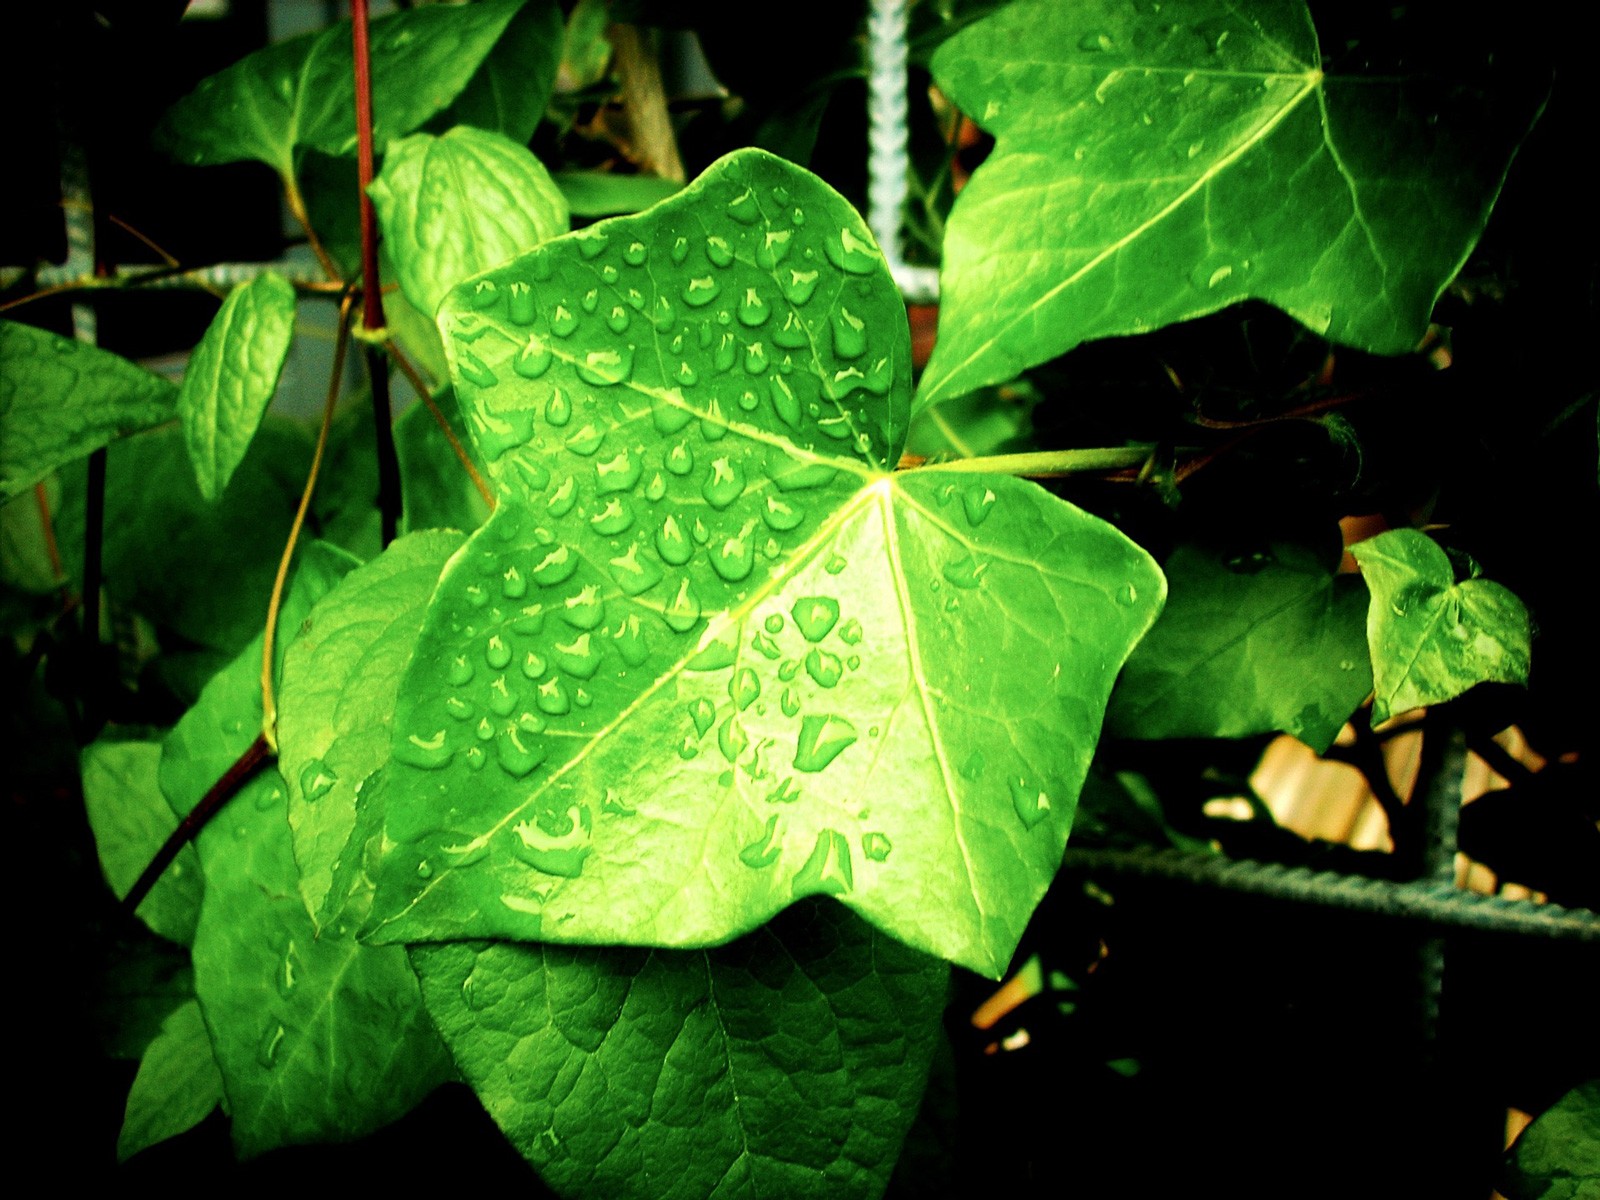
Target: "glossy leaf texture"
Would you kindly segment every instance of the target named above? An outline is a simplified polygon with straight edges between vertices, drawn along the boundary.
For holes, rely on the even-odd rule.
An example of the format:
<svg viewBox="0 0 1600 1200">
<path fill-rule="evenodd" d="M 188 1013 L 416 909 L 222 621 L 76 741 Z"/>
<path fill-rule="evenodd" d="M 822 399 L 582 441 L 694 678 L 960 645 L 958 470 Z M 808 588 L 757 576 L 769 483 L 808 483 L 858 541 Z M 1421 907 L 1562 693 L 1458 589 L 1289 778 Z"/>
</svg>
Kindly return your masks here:
<svg viewBox="0 0 1600 1200">
<path fill-rule="evenodd" d="M 530 140 L 551 98 L 562 54 L 564 34 L 560 7 L 555 0 L 529 0 L 516 14 L 455 101 L 436 121 L 440 126 L 465 125 L 502 134 L 522 146 Z"/>
<path fill-rule="evenodd" d="M 161 790 L 158 775 L 161 747 L 157 742 L 100 740 L 85 748 L 81 761 L 81 779 L 85 806 L 103 873 L 117 898 L 124 897 L 178 823 Z M 202 896 L 202 879 L 196 852 L 189 846 L 180 853 L 140 905 L 136 914 L 152 931 L 184 946 L 192 942 Z"/>
<path fill-rule="evenodd" d="M 726 942 L 807 894 L 832 894 L 908 944 L 998 975 L 1058 864 L 1114 673 L 1159 609 L 1165 582 L 1149 557 L 1112 528 L 1019 479 L 925 471 L 890 474 L 906 432 L 910 347 L 902 302 L 858 215 L 814 176 L 761 151 L 739 151 L 650 214 L 599 224 L 461 286 L 440 309 L 458 395 L 503 503 L 445 572 L 402 686 L 388 781 L 387 853 L 369 929 L 381 941 L 479 937 L 687 946 Z"/>
<path fill-rule="evenodd" d="M 12 498 L 59 467 L 83 457 L 121 437 L 171 419 L 178 390 L 172 384 L 117 355 L 26 325 L 0 320 L 0 359 L 6 364 L 0 375 L 0 501 Z"/>
<path fill-rule="evenodd" d="M 198 849 L 207 886 L 193 946 L 195 987 L 224 1080 L 236 1149 L 247 1157 L 283 1145 L 357 1138 L 401 1115 L 450 1073 L 446 1054 L 433 1032 L 403 950 L 363 946 L 347 929 L 315 929 L 298 892 L 282 779 L 271 768 L 255 776 L 198 837 Z M 262 720 L 259 691 L 260 647 L 257 641 L 213 679 L 164 744 L 160 783 L 175 811 L 186 812 L 257 734 Z M 352 563 L 347 557 L 316 546 L 302 558 L 280 620 L 291 631 Z"/>
<path fill-rule="evenodd" d="M 922 382 L 919 407 L 999 382 L 1092 338 L 1141 332 L 1253 298 L 1268 301 L 1334 341 L 1382 353 L 1410 351 L 1424 332 L 1434 303 L 1479 237 L 1513 154 L 1539 108 L 1542 91 L 1533 88 L 1489 90 L 1433 76 L 1326 76 L 1309 12 L 1298 0 L 1200 0 L 1178 5 L 1028 0 L 1005 8 L 955 35 L 933 56 L 934 75 L 947 96 L 997 139 L 995 149 L 956 200 L 944 244 L 939 341 Z"/>
<path fill-rule="evenodd" d="M 382 172 L 371 188 L 389 254 L 395 263 L 404 295 L 421 312 L 432 315 L 448 290 L 467 276 L 489 269 L 568 229 L 567 201 L 530 150 L 500 135 L 469 127 L 458 127 L 438 137 L 422 133 L 391 144 Z"/>
<path fill-rule="evenodd" d="M 274 395 L 293 334 L 296 299 L 291 284 L 270 270 L 232 290 L 189 358 L 178 399 L 178 410 L 191 463 L 202 497 L 213 502 L 223 493 L 247 450 Z"/>
<path fill-rule="evenodd" d="M 352 572 L 315 606 L 285 655 L 280 694 L 279 763 L 287 788 L 289 821 L 299 873 L 299 890 L 314 921 L 320 929 L 336 866 L 355 827 L 358 799 L 369 776 L 387 763 L 397 688 L 409 653 L 422 624 L 423 613 L 447 560 L 464 543 L 461 533 L 437 530 L 402 537 L 378 558 Z"/>
<path fill-rule="evenodd" d="M 191 1129 L 209 1115 L 224 1099 L 222 1080 L 198 1002 L 189 999 L 166 1018 L 157 1037 L 146 1048 L 129 1093 L 117 1146 L 117 1158 L 122 1162 L 142 1150 Z"/>
<path fill-rule="evenodd" d="M 213 165 L 245 160 L 262 161 L 287 177 L 295 174 L 294 150 L 300 146 L 343 157 L 355 153 L 352 35 L 348 21 L 262 49 L 203 81 L 170 109 L 157 131 L 157 140 L 177 160 L 194 165 Z M 523 6 L 525 0 L 488 0 L 474 5 L 421 7 L 372 22 L 371 55 L 375 146 L 379 147 L 414 130 L 450 105 L 466 87 Z"/>
<path fill-rule="evenodd" d="M 1277 731 L 1291 734 L 1322 754 L 1373 687 L 1365 630 L 1368 595 L 1359 577 L 1334 575 L 1340 548 L 1336 537 L 1323 549 L 1301 542 L 1281 541 L 1227 550 L 1191 543 L 1179 546 L 1164 565 L 1170 588 L 1169 601 L 1159 620 L 1129 658 L 1107 710 L 1106 731 L 1117 737 L 1140 739 L 1241 737 Z"/>
<path fill-rule="evenodd" d="M 650 1198 L 741 1197 L 876 1197 L 882 1193 L 923 1092 L 945 998 L 947 966 L 898 944 L 839 907 L 811 900 L 738 942 L 709 951 L 663 951 L 464 942 L 410 947 L 427 1005 L 461 1070 L 511 1141 L 561 1195 Z"/>
<path fill-rule="evenodd" d="M 1372 721 L 1374 725 L 1404 711 L 1449 700 L 1482 681 L 1527 685 L 1531 633 L 1527 610 L 1519 599 L 1502 585 L 1474 576 L 1458 582 L 1450 558 L 1434 541 L 1416 530 L 1391 530 L 1351 547 L 1372 594 L 1366 626 L 1375 683 Z"/>
</svg>

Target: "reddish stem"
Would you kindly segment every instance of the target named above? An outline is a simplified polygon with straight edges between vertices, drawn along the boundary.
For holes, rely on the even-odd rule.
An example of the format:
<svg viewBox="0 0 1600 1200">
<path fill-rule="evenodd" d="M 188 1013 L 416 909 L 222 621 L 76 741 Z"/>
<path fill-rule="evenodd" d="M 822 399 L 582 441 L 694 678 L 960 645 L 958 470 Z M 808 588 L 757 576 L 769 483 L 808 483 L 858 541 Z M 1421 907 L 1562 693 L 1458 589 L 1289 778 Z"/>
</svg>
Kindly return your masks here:
<svg viewBox="0 0 1600 1200">
<path fill-rule="evenodd" d="M 367 0 L 352 0 L 352 14 L 360 215 L 362 248 L 363 328 L 372 332 L 383 330 L 385 323 L 377 254 L 377 229 L 374 209 L 368 191 L 373 178 L 373 118 Z M 389 391 L 388 361 L 380 347 L 369 340 L 366 355 L 375 425 L 382 544 L 386 546 L 395 538 L 402 509 L 397 455 L 391 427 L 392 417 Z"/>
<path fill-rule="evenodd" d="M 385 324 L 379 278 L 376 220 L 368 189 L 374 177 L 373 116 L 367 0 L 352 0 L 352 20 L 355 81 L 355 95 L 363 282 L 364 328 L 370 330 L 381 329 Z"/>
<path fill-rule="evenodd" d="M 184 846 L 194 839 L 207 823 L 244 785 L 270 757 L 270 750 L 264 734 L 259 735 L 179 823 L 120 903 L 122 910 L 130 915 L 134 912 Z"/>
</svg>

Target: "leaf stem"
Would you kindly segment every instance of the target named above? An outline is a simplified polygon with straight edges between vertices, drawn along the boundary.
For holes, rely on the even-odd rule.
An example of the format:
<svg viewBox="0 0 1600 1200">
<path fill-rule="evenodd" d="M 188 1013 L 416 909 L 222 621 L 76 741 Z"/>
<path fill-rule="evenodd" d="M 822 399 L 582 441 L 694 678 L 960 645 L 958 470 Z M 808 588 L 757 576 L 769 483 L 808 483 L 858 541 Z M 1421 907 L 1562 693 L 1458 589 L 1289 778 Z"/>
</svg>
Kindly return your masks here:
<svg viewBox="0 0 1600 1200">
<path fill-rule="evenodd" d="M 921 470 L 966 473 L 979 472 L 1036 478 L 1062 476 L 1078 473 L 1135 467 L 1146 461 L 1151 453 L 1151 445 L 1047 451 L 967 458 L 925 464 Z"/>
<path fill-rule="evenodd" d="M 183 847 L 193 840 L 209 821 L 273 755 L 265 734 L 259 734 L 240 756 L 181 820 L 120 902 L 121 911 L 131 916 Z"/>
<path fill-rule="evenodd" d="M 385 342 L 386 349 L 428 409 L 480 495 L 491 512 L 497 507 L 497 500 L 454 432 L 447 418 L 432 395 L 430 386 L 392 338 Z"/>
<path fill-rule="evenodd" d="M 377 251 L 377 228 L 374 208 L 368 192 L 374 176 L 373 120 L 368 11 L 368 0 L 351 0 L 358 171 L 363 303 L 363 328 L 369 332 L 382 329 L 385 325 Z"/>
<path fill-rule="evenodd" d="M 381 346 L 368 343 L 364 350 L 373 415 L 379 490 L 378 496 L 381 524 L 381 546 L 386 547 L 392 543 L 397 535 L 402 503 L 397 453 L 393 436 L 390 391 L 389 359 Z"/>
<path fill-rule="evenodd" d="M 385 322 L 377 249 L 378 233 L 374 208 L 368 191 L 374 176 L 372 89 L 367 0 L 352 0 L 352 26 L 362 270 L 362 327 L 369 335 L 383 331 Z M 396 536 L 401 510 L 400 478 L 392 428 L 392 412 L 389 384 L 389 360 L 382 348 L 369 339 L 365 354 L 374 417 L 382 546 L 388 546 Z"/>
<path fill-rule="evenodd" d="M 53 579 L 59 581 L 59 591 L 64 611 L 71 605 L 72 599 L 53 525 L 53 521 L 46 484 L 42 481 L 35 484 L 33 491 L 43 540 Z"/>
<path fill-rule="evenodd" d="M 355 293 L 349 292 L 341 306 L 335 344 L 333 365 L 314 454 L 302 494 L 278 568 L 269 601 L 264 630 L 261 682 L 263 717 L 263 737 L 269 750 L 276 754 L 276 711 L 273 680 L 274 649 L 277 620 L 289 568 L 314 491 L 325 450 L 340 389 L 349 339 L 349 321 Z"/>
<path fill-rule="evenodd" d="M 281 176 L 287 204 L 291 213 L 307 235 L 309 245 L 330 281 L 341 281 L 341 274 L 313 228 L 299 185 L 292 172 L 284 172 Z"/>
</svg>

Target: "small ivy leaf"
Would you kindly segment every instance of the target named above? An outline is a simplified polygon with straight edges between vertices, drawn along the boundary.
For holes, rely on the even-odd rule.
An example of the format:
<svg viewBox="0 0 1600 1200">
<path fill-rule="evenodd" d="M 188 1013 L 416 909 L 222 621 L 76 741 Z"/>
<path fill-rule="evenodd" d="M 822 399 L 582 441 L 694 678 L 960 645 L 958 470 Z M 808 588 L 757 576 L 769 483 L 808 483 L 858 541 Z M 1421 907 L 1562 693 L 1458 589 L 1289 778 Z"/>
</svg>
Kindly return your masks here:
<svg viewBox="0 0 1600 1200">
<path fill-rule="evenodd" d="M 99 740 L 83 750 L 81 770 L 85 805 L 102 869 L 116 897 L 122 898 L 155 856 L 178 823 L 163 795 L 157 778 L 161 747 L 157 742 Z M 136 914 L 152 931 L 182 945 L 191 944 L 202 897 L 200 865 L 192 847 L 185 847 L 139 906 Z"/>
<path fill-rule="evenodd" d="M 472 532 L 488 518 L 489 508 L 445 439 L 432 413 L 421 403 L 410 407 L 395 423 L 395 439 L 402 480 L 403 528 L 410 531 L 440 528 Z M 453 392 L 447 389 L 435 396 L 435 401 L 461 444 L 482 474 L 484 465 L 474 456 L 471 438 L 462 422 Z"/>
<path fill-rule="evenodd" d="M 905 308 L 859 215 L 815 176 L 761 151 L 740 151 L 651 212 L 593 226 L 458 287 L 440 309 L 459 400 L 502 503 L 444 572 L 401 688 L 389 768 L 385 855 L 368 929 L 380 941 L 481 937 L 689 946 L 726 942 L 807 894 L 832 894 L 906 943 L 998 976 L 1058 865 L 1112 679 L 1160 607 L 1166 584 L 1149 556 L 1108 525 L 1016 478 L 934 471 L 892 473 L 906 433 L 910 368 Z"/>
<path fill-rule="evenodd" d="M 83 457 L 119 438 L 171 419 L 178 390 L 168 382 L 117 355 L 22 324 L 0 320 L 0 358 L 6 365 L 0 376 L 0 500 L 9 500 L 60 467 Z"/>
<path fill-rule="evenodd" d="M 1178 547 L 1164 566 L 1171 590 L 1168 604 L 1148 636 L 1138 645 L 1120 676 L 1107 713 L 1107 730 L 1116 737 L 1139 739 L 1243 737 L 1277 730 L 1293 735 L 1321 754 L 1373 688 L 1365 637 L 1366 590 L 1359 577 L 1334 575 L 1339 549 L 1335 539 L 1331 557 L 1308 545 L 1283 540 L 1242 552 L 1189 544 Z"/>
<path fill-rule="evenodd" d="M 1497 1188 L 1511 1200 L 1590 1200 L 1600 1193 L 1600 1078 L 1578 1085 L 1538 1117 L 1517 1138 L 1510 1150 Z"/>
<path fill-rule="evenodd" d="M 422 133 L 390 144 L 382 171 L 370 190 L 381 223 L 388 252 L 395 263 L 406 298 L 421 312 L 432 315 L 451 286 L 569 229 L 567 203 L 541 163 L 526 148 L 498 134 L 463 126 L 436 137 Z"/>
<path fill-rule="evenodd" d="M 122 1162 L 146 1148 L 188 1131 L 207 1117 L 224 1099 L 223 1084 L 198 1002 L 189 999 L 166 1018 L 157 1037 L 146 1048 L 127 1099 L 124 1118 L 117 1145 L 117 1159 Z"/>
<path fill-rule="evenodd" d="M 206 889 L 193 945 L 196 996 L 210 1028 L 233 1123 L 234 1144 L 242 1156 L 252 1156 L 282 1145 L 357 1138 L 398 1117 L 450 1074 L 448 1059 L 432 1030 L 403 950 L 362 946 L 346 928 L 315 929 L 299 895 L 282 778 L 272 769 L 255 776 L 196 839 Z M 261 652 L 259 639 L 216 676 L 162 745 L 161 785 L 175 812 L 186 813 L 257 734 L 262 720 L 259 684 Z M 292 631 L 355 562 L 318 544 L 303 554 L 280 618 L 280 628 Z"/>
<path fill-rule="evenodd" d="M 1400 712 L 1449 700 L 1480 682 L 1527 685 L 1531 630 L 1525 606 L 1512 592 L 1500 585 L 1477 577 L 1456 583 L 1450 559 L 1436 543 L 1417 530 L 1391 530 L 1351 547 L 1371 591 L 1366 630 L 1376 686 L 1371 722 L 1376 725 Z"/>
<path fill-rule="evenodd" d="M 956 201 L 944 239 L 939 340 L 920 385 L 918 409 L 1015 376 L 1090 339 L 1134 333 L 1203 315 L 1248 298 L 1269 301 L 1330 340 L 1390 355 L 1412 350 L 1425 331 L 1434 302 L 1477 242 L 1515 151 L 1538 111 L 1547 82 L 1476 87 L 1446 79 L 1328 75 L 1306 5 L 1269 0 L 1203 0 L 1172 6 L 1025 0 L 978 21 L 950 38 L 933 56 L 933 73 L 944 93 L 998 140 Z"/>
<path fill-rule="evenodd" d="M 286 653 L 280 690 L 279 765 L 284 777 L 301 894 L 315 923 L 329 894 L 338 860 L 356 824 L 357 803 L 365 778 L 387 762 L 396 694 L 409 650 L 421 626 L 423 613 L 444 565 L 465 539 L 458 532 L 438 530 L 401 537 L 376 559 L 352 572 L 315 606 Z"/>
<path fill-rule="evenodd" d="M 812 901 L 732 945 L 704 952 L 477 943 L 410 946 L 428 1009 L 466 1078 L 509 1139 L 556 1192 L 573 1196 L 876 1197 L 882 1194 L 925 1085 L 947 990 L 946 965 L 895 943 L 841 908 Z"/>
<path fill-rule="evenodd" d="M 155 138 L 176 160 L 193 165 L 213 165 L 245 160 L 262 161 L 285 176 L 293 176 L 295 147 L 308 147 L 330 155 L 349 156 L 356 152 L 351 27 L 348 20 L 322 31 L 296 37 L 260 50 L 206 79 L 168 111 Z M 486 0 L 475 5 L 423 7 L 372 21 L 370 42 L 375 145 L 380 147 L 413 130 L 450 105 L 465 88 L 527 0 Z"/>
<path fill-rule="evenodd" d="M 295 318 L 295 294 L 289 282 L 268 270 L 230 293 L 189 359 L 177 401 L 188 454 L 203 498 L 213 503 L 221 496 L 249 447 L 273 397 L 290 346 Z"/>
<path fill-rule="evenodd" d="M 563 28 L 560 6 L 553 0 L 531 0 L 516 15 L 450 108 L 429 124 L 439 131 L 463 125 L 502 134 L 519 144 L 526 146 L 543 116 L 554 89 L 563 46 Z"/>
<path fill-rule="evenodd" d="M 683 185 L 675 181 L 649 174 L 631 174 L 625 175 L 596 171 L 561 171 L 553 174 L 552 178 L 565 197 L 573 215 L 584 217 L 601 217 L 642 211 L 680 191 Z"/>
</svg>

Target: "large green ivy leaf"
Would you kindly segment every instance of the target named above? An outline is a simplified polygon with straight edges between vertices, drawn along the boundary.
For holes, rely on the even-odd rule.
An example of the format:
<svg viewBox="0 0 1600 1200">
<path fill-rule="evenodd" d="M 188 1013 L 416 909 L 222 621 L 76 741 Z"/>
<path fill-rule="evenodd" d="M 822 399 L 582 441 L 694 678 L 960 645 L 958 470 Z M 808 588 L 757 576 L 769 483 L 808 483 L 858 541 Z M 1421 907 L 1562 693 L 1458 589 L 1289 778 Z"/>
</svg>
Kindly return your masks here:
<svg viewBox="0 0 1600 1200">
<path fill-rule="evenodd" d="M 1151 559 L 1112 528 L 1019 479 L 927 471 L 895 473 L 908 413 L 909 338 L 901 300 L 858 215 L 814 176 L 761 151 L 726 157 L 671 202 L 558 240 L 451 293 L 440 317 L 462 407 L 504 502 L 445 572 L 402 687 L 389 779 L 388 851 L 370 924 L 380 941 L 478 937 L 693 946 L 728 940 L 807 894 L 833 894 L 905 942 L 997 975 L 1058 865 L 1112 678 L 1159 608 L 1165 583 Z"/>
<path fill-rule="evenodd" d="M 235 653 L 260 630 L 266 602 L 311 458 L 312 442 L 305 429 L 269 416 L 252 442 L 226 493 L 213 505 L 200 496 L 181 431 L 175 425 L 116 442 L 108 450 L 102 562 L 107 590 L 158 624 L 205 646 Z M 62 503 L 55 516 L 63 563 L 75 573 L 81 571 L 85 517 L 85 471 L 80 463 L 62 472 Z"/>
<path fill-rule="evenodd" d="M 447 1058 L 431 1028 L 403 950 L 361 945 L 347 929 L 315 929 L 298 892 L 282 779 L 271 770 L 256 776 L 202 832 L 197 844 L 207 885 L 193 947 L 196 992 L 212 1037 L 233 1120 L 234 1142 L 241 1154 L 253 1155 L 281 1145 L 359 1137 L 401 1115 L 450 1073 Z M 256 735 L 262 721 L 259 692 L 260 647 L 257 641 L 214 678 L 163 745 L 161 784 L 175 812 L 186 812 Z M 315 546 L 303 558 L 280 620 L 282 630 L 291 631 L 352 563 L 343 555 Z"/>
<path fill-rule="evenodd" d="M 1414 529 L 1391 530 L 1351 547 L 1372 594 L 1367 619 L 1367 635 L 1375 681 L 1372 721 L 1375 725 L 1402 711 L 1450 700 L 1480 682 L 1527 684 L 1530 648 L 1530 624 L 1524 604 L 1504 586 L 1475 576 L 1458 583 L 1449 557 L 1433 540 Z"/>
<path fill-rule="evenodd" d="M 295 291 L 285 279 L 269 270 L 232 290 L 190 357 L 178 399 L 178 410 L 191 463 L 202 495 L 210 502 L 220 497 L 245 454 L 275 392 L 292 337 L 295 314 Z"/>
<path fill-rule="evenodd" d="M 1433 303 L 1477 242 L 1513 153 L 1537 109 L 1539 95 L 1477 88 L 1434 77 L 1328 77 L 1307 9 L 1297 0 L 1198 0 L 1172 5 L 1025 0 L 959 32 L 935 53 L 932 69 L 945 94 L 997 138 L 996 148 L 955 202 L 945 238 L 939 342 L 921 384 L 919 404 L 929 404 L 1007 379 L 1092 337 L 1133 333 L 1202 315 L 1249 297 L 1271 302 L 1329 339 L 1383 353 L 1407 352 L 1424 332 Z"/>
<path fill-rule="evenodd" d="M 515 16 L 453 104 L 435 122 L 442 128 L 463 124 L 502 134 L 524 146 L 531 138 L 551 98 L 563 49 L 563 26 L 560 6 L 553 0 L 530 0 Z"/>
<path fill-rule="evenodd" d="M 82 458 L 122 436 L 150 427 L 172 418 L 177 391 L 171 384 L 117 355 L 22 324 L 0 320 L 0 435 L 0 500 L 11 499 L 61 466 Z"/>
<path fill-rule="evenodd" d="M 422 622 L 424 610 L 447 560 L 465 540 L 458 532 L 436 530 L 400 538 L 378 558 L 351 573 L 315 607 L 286 653 L 280 694 L 279 763 L 287 785 L 289 814 L 302 898 L 318 927 L 337 863 L 355 826 L 358 795 L 368 776 L 388 762 L 392 718 L 401 674 Z"/>
<path fill-rule="evenodd" d="M 198 1002 L 189 999 L 166 1018 L 157 1037 L 146 1047 L 128 1097 L 117 1147 L 119 1162 L 144 1149 L 187 1131 L 208 1116 L 224 1099 L 222 1080 Z"/>
<path fill-rule="evenodd" d="M 508 1137 L 554 1189 L 565 1195 L 650 1198 L 739 1197 L 875 1197 L 882 1193 L 925 1085 L 945 997 L 946 965 L 893 942 L 838 906 L 810 901 L 735 944 L 710 951 L 656 951 L 480 943 L 412 946 L 428 1007 L 460 1068 Z"/>
<path fill-rule="evenodd" d="M 294 173 L 294 149 L 303 145 L 332 155 L 352 155 L 356 147 L 351 26 L 348 21 L 262 49 L 203 81 L 171 108 L 157 131 L 157 139 L 178 160 L 199 166 L 246 160 L 262 161 L 288 177 Z M 488 0 L 474 5 L 422 7 L 374 21 L 370 29 L 375 146 L 380 147 L 413 130 L 451 104 L 468 84 L 526 0 Z"/>
<path fill-rule="evenodd" d="M 1117 737 L 1145 739 L 1241 737 L 1273 731 L 1288 732 L 1322 754 L 1373 687 L 1364 629 L 1368 595 L 1359 577 L 1332 574 L 1340 553 L 1337 537 L 1323 551 L 1289 540 L 1227 550 L 1191 543 L 1180 546 L 1164 565 L 1171 591 L 1167 608 L 1125 666 L 1107 711 L 1107 730 Z"/>
<path fill-rule="evenodd" d="M 161 790 L 158 777 L 161 748 L 158 742 L 100 740 L 85 748 L 81 762 L 81 781 L 86 810 L 104 875 L 118 899 L 124 897 L 178 823 Z M 183 945 L 191 944 L 202 897 L 201 873 L 195 851 L 190 846 L 182 850 L 139 906 L 136 914 L 156 933 Z"/>
<path fill-rule="evenodd" d="M 439 137 L 421 133 L 390 145 L 382 172 L 370 187 L 390 256 L 397 265 L 401 286 L 408 300 L 422 312 L 432 314 L 447 291 L 462 279 L 497 265 L 543 241 L 566 231 L 569 223 L 566 201 L 546 170 L 528 149 L 498 134 L 463 125 Z"/>
<path fill-rule="evenodd" d="M 1600 1078 L 1575 1087 L 1531 1123 L 1513 1144 L 1498 1188 L 1511 1200 L 1597 1200 L 1600 1196 Z"/>
</svg>

